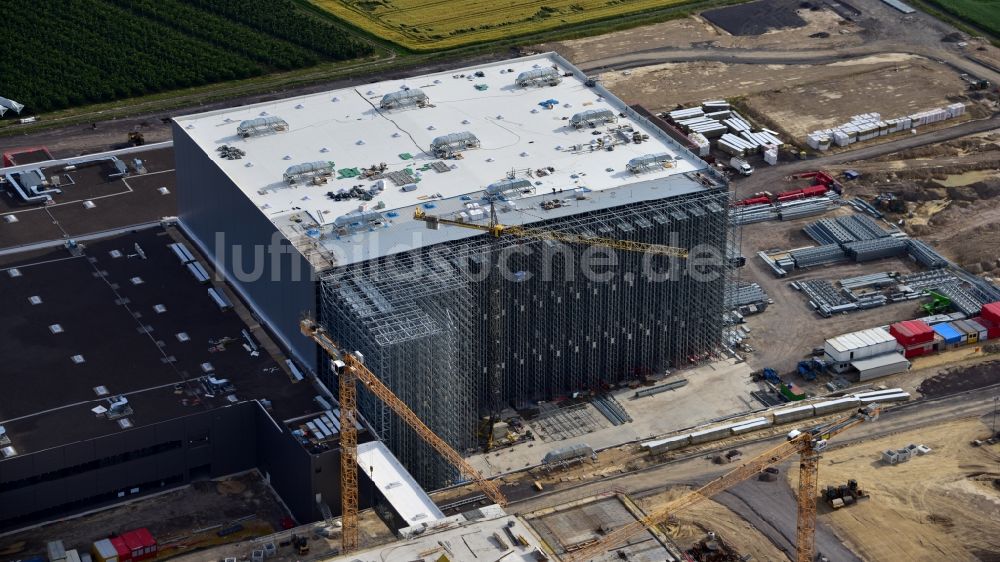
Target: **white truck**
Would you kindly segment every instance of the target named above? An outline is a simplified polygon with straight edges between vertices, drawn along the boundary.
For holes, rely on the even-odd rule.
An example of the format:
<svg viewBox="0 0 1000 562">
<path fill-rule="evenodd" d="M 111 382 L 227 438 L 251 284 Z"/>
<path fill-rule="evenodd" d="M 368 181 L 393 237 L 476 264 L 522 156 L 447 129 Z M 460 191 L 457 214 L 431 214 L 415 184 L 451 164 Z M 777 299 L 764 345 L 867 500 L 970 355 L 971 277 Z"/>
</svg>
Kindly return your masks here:
<svg viewBox="0 0 1000 562">
<path fill-rule="evenodd" d="M 749 165 L 746 161 L 738 157 L 734 157 L 730 160 L 729 165 L 740 174 L 744 176 L 750 176 L 754 172 L 754 168 Z"/>
</svg>

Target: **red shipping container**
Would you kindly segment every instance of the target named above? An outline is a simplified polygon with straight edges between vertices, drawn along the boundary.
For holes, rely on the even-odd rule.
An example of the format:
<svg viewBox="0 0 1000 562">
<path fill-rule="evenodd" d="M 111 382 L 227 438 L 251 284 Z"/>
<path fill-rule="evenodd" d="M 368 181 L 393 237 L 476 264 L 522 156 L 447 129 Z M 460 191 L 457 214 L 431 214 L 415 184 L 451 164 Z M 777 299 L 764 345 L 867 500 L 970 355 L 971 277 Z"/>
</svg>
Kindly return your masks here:
<svg viewBox="0 0 1000 562">
<path fill-rule="evenodd" d="M 922 321 L 916 320 L 898 322 L 891 325 L 889 332 L 904 347 L 933 341 L 935 332 L 929 325 Z"/>
<path fill-rule="evenodd" d="M 145 528 L 140 528 L 122 533 L 121 537 L 130 551 L 133 561 L 139 561 L 154 557 L 156 554 L 156 542 L 150 532 Z"/>
<path fill-rule="evenodd" d="M 135 533 L 142 543 L 145 555 L 149 558 L 153 557 L 156 555 L 158 548 L 156 540 L 147 528 L 137 528 Z"/>
<path fill-rule="evenodd" d="M 904 353 L 904 357 L 908 358 L 920 356 L 930 354 L 933 348 L 931 344 L 922 344 L 913 347 L 905 348 Z"/>
<path fill-rule="evenodd" d="M 985 319 L 993 323 L 1000 323 L 1000 302 L 995 302 L 984 305 L 982 309 L 981 316 Z"/>
<path fill-rule="evenodd" d="M 118 562 L 128 562 L 132 560 L 131 551 L 122 536 L 116 536 L 109 539 L 118 554 Z"/>
</svg>

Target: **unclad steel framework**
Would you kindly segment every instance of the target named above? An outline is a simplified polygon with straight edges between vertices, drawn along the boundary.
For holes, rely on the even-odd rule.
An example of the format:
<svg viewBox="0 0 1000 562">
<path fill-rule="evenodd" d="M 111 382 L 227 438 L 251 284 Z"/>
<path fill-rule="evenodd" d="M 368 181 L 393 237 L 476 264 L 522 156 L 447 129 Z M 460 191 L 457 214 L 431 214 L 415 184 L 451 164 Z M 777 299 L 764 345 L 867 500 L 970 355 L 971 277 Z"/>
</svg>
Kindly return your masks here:
<svg viewBox="0 0 1000 562">
<path fill-rule="evenodd" d="M 497 396 L 504 406 L 524 408 L 580 390 L 598 390 L 657 371 L 690 363 L 720 350 L 725 287 L 734 271 L 725 258 L 701 267 L 701 277 L 674 274 L 669 281 L 649 281 L 642 275 L 644 260 L 661 272 L 667 265 L 664 258 L 619 251 L 608 281 L 586 280 L 578 267 L 588 247 L 556 245 L 552 242 L 481 235 L 333 269 L 321 279 L 320 320 L 344 349 L 361 351 L 364 362 L 441 437 L 458 450 L 474 450 L 481 419 L 495 409 Z M 731 194 L 724 188 L 584 213 L 537 223 L 531 227 L 691 248 L 701 244 L 716 248 L 722 256 L 735 242 L 727 211 Z M 455 473 L 377 399 L 361 391 L 358 406 L 379 434 L 425 488 L 450 483 Z M 494 287 L 499 339 L 499 389 L 491 389 L 488 347 L 490 287 Z M 492 269 L 492 283 L 475 276 L 480 267 L 503 259 L 509 274 L 500 276 Z"/>
</svg>

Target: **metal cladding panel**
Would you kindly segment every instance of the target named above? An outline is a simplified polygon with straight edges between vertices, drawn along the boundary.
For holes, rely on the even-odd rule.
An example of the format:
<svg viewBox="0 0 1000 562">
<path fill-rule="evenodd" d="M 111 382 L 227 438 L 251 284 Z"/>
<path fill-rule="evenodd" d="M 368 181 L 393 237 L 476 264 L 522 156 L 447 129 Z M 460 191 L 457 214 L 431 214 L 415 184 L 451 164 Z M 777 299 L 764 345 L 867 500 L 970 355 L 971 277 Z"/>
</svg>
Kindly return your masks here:
<svg viewBox="0 0 1000 562">
<path fill-rule="evenodd" d="M 744 424 L 732 427 L 731 431 L 734 435 L 738 435 L 757 430 L 771 425 L 771 421 L 762 417 L 761 419 Z"/>
<path fill-rule="evenodd" d="M 897 393 L 882 395 L 875 397 L 865 397 L 860 399 L 862 404 L 863 404 L 905 401 L 910 399 L 910 394 L 906 392 L 897 392 Z"/>
<path fill-rule="evenodd" d="M 802 406 L 774 411 L 773 413 L 774 423 L 779 424 L 799 420 L 811 417 L 815 414 L 813 405 L 809 405 L 805 406 Z"/>
<path fill-rule="evenodd" d="M 278 233 L 275 226 L 233 182 L 210 156 L 198 147 L 184 128 L 174 122 L 173 133 L 176 160 L 185 164 L 177 167 L 177 198 L 179 222 L 185 232 L 218 269 L 222 270 L 230 283 L 274 332 L 284 347 L 291 350 L 296 360 L 314 370 L 316 366 L 315 344 L 298 331 L 301 311 L 316 311 L 316 287 L 312 277 L 312 267 L 298 251 L 289 251 L 290 242 Z M 268 259 L 257 259 L 259 249 L 269 253 Z"/>
<path fill-rule="evenodd" d="M 814 406 L 815 412 L 817 416 L 848 409 L 858 405 L 861 401 L 854 397 L 848 397 L 819 403 Z"/>
<path fill-rule="evenodd" d="M 645 442 L 641 444 L 641 447 L 648 449 L 651 453 L 655 453 L 670 450 L 687 446 L 690 442 L 690 434 L 685 435 L 676 436 L 658 440 Z"/>
<path fill-rule="evenodd" d="M 712 428 L 690 433 L 691 443 L 696 444 L 702 443 L 719 439 L 729 436 L 731 432 L 731 426 L 724 426 L 720 427 Z"/>
</svg>

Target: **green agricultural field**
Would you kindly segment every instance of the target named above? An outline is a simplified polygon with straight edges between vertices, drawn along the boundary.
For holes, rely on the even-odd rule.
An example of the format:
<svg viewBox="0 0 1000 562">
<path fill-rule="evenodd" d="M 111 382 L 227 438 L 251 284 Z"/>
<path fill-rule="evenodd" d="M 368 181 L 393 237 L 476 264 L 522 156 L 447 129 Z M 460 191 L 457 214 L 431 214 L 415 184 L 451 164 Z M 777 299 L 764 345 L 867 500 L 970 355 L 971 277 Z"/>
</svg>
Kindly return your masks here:
<svg viewBox="0 0 1000 562">
<path fill-rule="evenodd" d="M 626 15 L 687 3 L 688 0 L 360 0 L 308 0 L 317 6 L 376 36 L 415 51 L 438 50 L 491 41 Z"/>
<path fill-rule="evenodd" d="M 342 29 L 300 11 L 293 0 L 65 0 L 57 1 L 7 0 L 4 4 L 4 32 L 0 44 L 0 95 L 24 103 L 29 114 L 110 101 L 311 66 L 320 62 L 347 60 L 372 54 L 372 45 L 356 40 Z"/>
<path fill-rule="evenodd" d="M 994 39 L 1000 39 L 1000 0 L 931 0 L 932 4 L 978 28 L 990 33 Z"/>
</svg>

